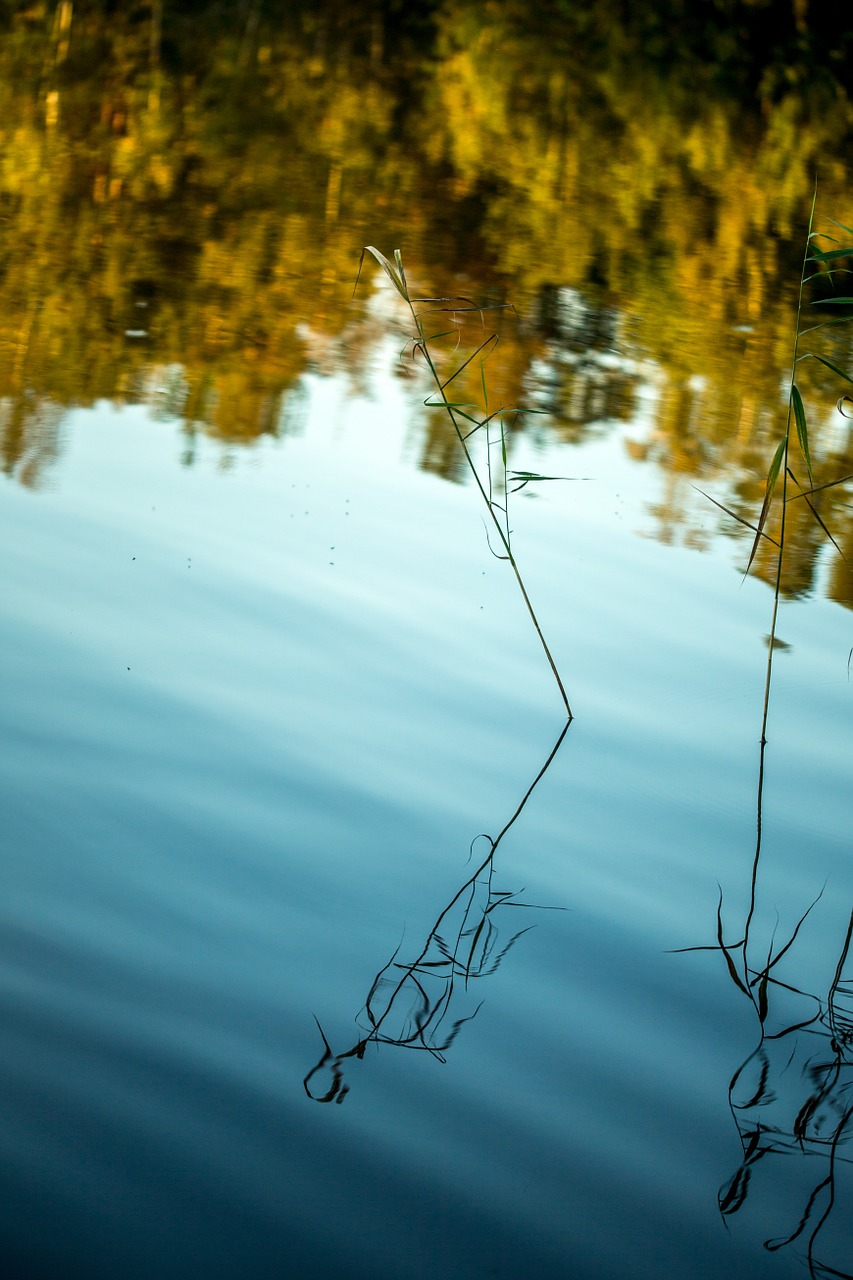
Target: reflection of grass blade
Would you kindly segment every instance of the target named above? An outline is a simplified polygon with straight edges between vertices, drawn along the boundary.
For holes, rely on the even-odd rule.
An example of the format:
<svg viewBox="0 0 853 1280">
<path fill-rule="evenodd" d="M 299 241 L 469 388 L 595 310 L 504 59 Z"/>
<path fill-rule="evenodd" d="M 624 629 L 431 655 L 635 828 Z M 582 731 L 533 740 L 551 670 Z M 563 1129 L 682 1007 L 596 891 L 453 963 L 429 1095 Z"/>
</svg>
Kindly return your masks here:
<svg viewBox="0 0 853 1280">
<path fill-rule="evenodd" d="M 753 1093 L 750 1098 L 739 1104 L 735 1104 L 738 1110 L 747 1111 L 759 1104 L 764 1102 L 768 1095 L 768 1082 L 770 1066 L 766 1055 L 761 1054 L 761 1069 L 758 1082 Z M 740 1071 L 735 1076 L 730 1087 L 730 1092 L 733 1090 L 739 1079 Z"/>
<path fill-rule="evenodd" d="M 768 1011 L 768 1006 L 767 987 L 769 975 L 768 969 L 765 969 L 760 978 L 758 989 L 758 1000 L 757 1007 L 759 1020 L 762 1025 L 766 1022 Z"/>
<path fill-rule="evenodd" d="M 460 1018 L 454 1021 L 449 1032 L 442 1045 L 442 1051 L 445 1052 L 450 1048 L 458 1035 L 461 1028 L 476 1017 L 480 1010 L 483 1002 L 481 1001 L 471 1014 Z M 444 1063 L 445 1059 L 440 1052 L 435 1055 Z"/>
<path fill-rule="evenodd" d="M 768 963 L 767 968 L 768 973 L 780 961 L 792 946 L 803 924 L 815 906 L 823 896 L 825 886 L 824 886 L 800 918 L 789 940 L 776 954 Z"/>
<path fill-rule="evenodd" d="M 719 949 L 722 953 L 725 959 L 729 974 L 735 984 L 743 993 L 751 998 L 750 993 L 738 974 L 734 961 L 723 940 L 722 905 L 723 898 L 722 889 L 720 889 L 717 916 L 717 936 Z"/>
<path fill-rule="evenodd" d="M 751 1170 L 747 1167 L 740 1167 L 729 1183 L 718 1194 L 718 1202 L 721 1215 L 729 1216 L 737 1212 L 745 1202 L 747 1196 Z"/>
<path fill-rule="evenodd" d="M 800 1236 L 808 1223 L 815 1204 L 821 1192 L 829 1185 L 830 1180 L 828 1176 L 816 1186 L 810 1196 L 802 1216 L 798 1225 L 791 1234 L 783 1238 L 772 1239 L 765 1241 L 765 1248 L 770 1252 L 774 1252 L 790 1244 Z"/>
<path fill-rule="evenodd" d="M 531 925 L 516 932 L 509 940 L 497 955 L 488 968 L 481 976 L 494 974 L 498 969 L 503 960 L 510 950 L 515 944 L 519 938 L 531 930 L 535 926 Z"/>
<path fill-rule="evenodd" d="M 465 981 L 467 982 L 471 976 L 475 952 L 483 929 L 488 923 L 485 915 L 482 916 L 474 932 L 464 970 Z"/>
<path fill-rule="evenodd" d="M 348 1091 L 343 1075 L 345 1064 L 352 1059 L 363 1060 L 368 1043 L 426 1052 L 441 1062 L 462 1026 L 478 1014 L 480 1004 L 470 1013 L 457 1018 L 446 1031 L 452 1009 L 468 980 L 494 973 L 511 947 L 528 929 L 517 930 L 498 952 L 498 927 L 492 923 L 497 908 L 525 906 L 539 911 L 547 908 L 514 901 L 522 891 L 493 890 L 494 857 L 502 841 L 519 818 L 534 791 L 555 758 L 572 720 L 567 719 L 541 767 L 496 838 L 484 836 L 488 848 L 478 865 L 439 914 L 417 955 L 407 963 L 398 960 L 400 945 L 374 977 L 357 1022 L 364 1016 L 370 1027 L 362 1027 L 366 1034 L 349 1050 L 335 1054 L 318 1022 L 323 1045 L 323 1055 L 303 1079 L 306 1094 L 317 1102 L 342 1102 Z M 318 1077 L 323 1079 L 325 1088 L 318 1087 Z"/>
<path fill-rule="evenodd" d="M 741 1208 L 746 1201 L 753 1166 L 766 1155 L 774 1150 L 772 1144 L 760 1145 L 763 1132 L 760 1124 L 749 1136 L 744 1152 L 743 1161 L 733 1177 L 718 1193 L 718 1202 L 720 1211 L 723 1216 L 731 1216 Z"/>
<path fill-rule="evenodd" d="M 825 1186 L 828 1187 L 827 1203 L 822 1214 L 809 1239 L 808 1254 L 808 1261 L 813 1274 L 841 1277 L 845 1280 L 853 1280 L 851 1273 L 840 1271 L 817 1262 L 814 1256 L 814 1250 L 818 1236 L 831 1213 L 835 1203 L 836 1181 L 836 1163 L 838 1156 L 838 1149 L 853 1114 L 853 1107 L 848 1107 L 835 1130 L 830 1144 L 829 1173 L 823 1183 L 816 1189 L 815 1194 Z"/>
<path fill-rule="evenodd" d="M 843 969 L 846 962 L 853 935 L 853 912 L 852 910 L 846 936 L 837 964 L 836 970 L 829 994 L 828 1001 L 828 1016 L 830 1028 L 837 1044 L 843 1044 L 845 1038 L 840 1028 L 836 1005 L 839 993 L 848 994 L 842 984 Z"/>
<path fill-rule="evenodd" d="M 808 1127 L 823 1098 L 822 1093 L 813 1093 L 801 1107 L 795 1119 L 793 1127 L 793 1134 L 803 1147 L 806 1138 Z"/>
</svg>

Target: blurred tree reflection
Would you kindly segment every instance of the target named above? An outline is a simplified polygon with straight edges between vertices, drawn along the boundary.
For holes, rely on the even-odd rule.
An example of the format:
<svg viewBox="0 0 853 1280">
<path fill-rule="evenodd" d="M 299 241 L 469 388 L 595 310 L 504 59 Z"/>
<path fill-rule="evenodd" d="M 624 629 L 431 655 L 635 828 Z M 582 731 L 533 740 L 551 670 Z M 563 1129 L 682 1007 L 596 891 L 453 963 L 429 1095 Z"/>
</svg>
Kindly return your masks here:
<svg viewBox="0 0 853 1280">
<path fill-rule="evenodd" d="M 307 369 L 338 358 L 358 384 L 371 358 L 377 322 L 368 301 L 350 299 L 358 252 L 364 243 L 398 244 L 428 293 L 470 293 L 516 303 L 521 323 L 507 328 L 490 372 L 495 402 L 538 402 L 566 438 L 578 439 L 604 417 L 630 419 L 639 384 L 653 366 L 662 391 L 654 437 L 630 447 L 704 483 L 735 474 L 744 500 L 760 488 L 765 444 L 778 427 L 780 373 L 788 359 L 802 225 L 816 171 L 820 176 L 822 208 L 841 214 L 849 203 L 845 152 L 851 129 L 850 58 L 853 26 L 813 0 L 667 0 L 660 4 L 548 0 L 533 13 L 518 0 L 449 0 L 412 9 L 394 0 L 365 0 L 342 8 L 330 0 L 194 0 L 190 3 L 5 2 L 0 9 L 5 32 L 0 48 L 0 396 L 6 407 L 2 466 L 36 484 L 40 464 L 50 459 L 34 404 L 65 406 L 153 395 L 152 369 L 182 369 L 174 416 L 232 442 L 282 429 L 282 404 Z M 696 536 L 695 492 L 676 483 L 658 514 L 661 536 Z M 437 427 L 424 447 L 423 464 L 451 477 L 455 456 Z M 580 329 L 557 314 L 572 297 L 586 309 Z M 832 499 L 842 539 L 851 537 L 842 493 Z M 822 391 L 821 379 L 810 369 L 802 390 Z"/>
</svg>

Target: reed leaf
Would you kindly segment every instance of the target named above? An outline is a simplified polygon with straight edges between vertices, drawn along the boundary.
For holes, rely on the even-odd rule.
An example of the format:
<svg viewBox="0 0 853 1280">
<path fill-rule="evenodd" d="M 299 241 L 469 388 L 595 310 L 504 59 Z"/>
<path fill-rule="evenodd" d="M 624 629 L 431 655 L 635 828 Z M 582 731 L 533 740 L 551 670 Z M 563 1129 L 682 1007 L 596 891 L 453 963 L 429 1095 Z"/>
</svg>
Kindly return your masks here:
<svg viewBox="0 0 853 1280">
<path fill-rule="evenodd" d="M 810 262 L 825 262 L 837 259 L 853 256 L 853 247 L 843 247 L 838 249 L 826 251 L 818 251 L 808 257 L 806 260 Z"/>
<path fill-rule="evenodd" d="M 802 397 L 796 384 L 791 385 L 791 398 L 793 406 L 797 429 L 799 444 L 806 464 L 810 482 L 813 484 L 813 474 L 809 446 L 807 422 Z"/>
<path fill-rule="evenodd" d="M 847 381 L 853 383 L 853 376 L 845 372 L 838 366 L 824 357 L 812 352 L 809 352 L 798 358 L 804 360 L 810 358 L 814 359 L 828 368 L 838 376 Z"/>
<path fill-rule="evenodd" d="M 531 483 L 551 481 L 568 480 L 570 477 L 558 476 L 544 475 L 527 471 L 509 471 L 507 474 L 507 481 L 517 486 L 509 492 L 517 493 Z M 504 463 L 506 466 L 506 457 L 504 451 Z"/>
<path fill-rule="evenodd" d="M 356 280 L 354 288 L 354 293 L 357 288 L 360 277 L 365 255 L 371 255 L 390 279 L 394 287 L 404 300 L 409 304 L 410 300 L 405 280 L 399 250 L 395 251 L 399 273 L 384 254 L 373 246 L 364 246 L 361 252 Z"/>
<path fill-rule="evenodd" d="M 799 330 L 798 336 L 801 337 L 809 333 L 815 332 L 823 328 L 836 325 L 849 324 L 853 320 L 853 316 L 847 316 L 839 317 L 823 321 L 803 329 Z"/>
</svg>

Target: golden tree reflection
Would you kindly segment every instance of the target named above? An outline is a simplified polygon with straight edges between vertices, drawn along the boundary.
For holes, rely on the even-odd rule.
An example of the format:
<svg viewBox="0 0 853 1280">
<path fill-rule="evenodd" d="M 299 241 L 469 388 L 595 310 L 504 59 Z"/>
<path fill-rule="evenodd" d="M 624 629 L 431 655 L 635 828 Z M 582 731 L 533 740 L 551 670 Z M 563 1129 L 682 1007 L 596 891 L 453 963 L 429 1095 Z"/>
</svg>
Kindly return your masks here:
<svg viewBox="0 0 853 1280">
<path fill-rule="evenodd" d="M 760 490 L 765 444 L 778 429 L 780 376 L 788 351 L 798 238 L 816 171 L 824 208 L 842 211 L 850 205 L 843 142 L 853 123 L 844 71 L 845 39 L 797 5 L 733 5 L 753 45 L 738 46 L 725 7 L 701 20 L 681 8 L 547 3 L 532 18 L 528 6 L 452 0 L 415 16 L 377 0 L 348 7 L 194 2 L 177 13 L 157 0 L 132 9 L 65 0 L 6 6 L 8 29 L 0 47 L 0 397 L 6 405 L 2 466 L 34 483 L 50 458 L 39 405 L 72 406 L 153 394 L 151 370 L 179 368 L 170 411 L 194 428 L 237 443 L 280 428 L 282 405 L 307 368 L 337 359 L 358 386 L 375 350 L 377 319 L 369 304 L 351 297 L 358 250 L 365 242 L 401 245 L 411 272 L 429 294 L 488 294 L 519 309 L 490 370 L 496 403 L 534 403 L 566 440 L 578 440 L 604 420 L 631 420 L 641 384 L 652 373 L 661 392 L 653 436 L 631 448 L 704 488 L 722 479 L 730 502 L 746 506 Z M 657 515 L 661 537 L 698 537 L 691 486 L 673 482 Z M 423 445 L 422 464 L 451 478 L 455 453 L 434 423 Z M 827 476 L 849 447 L 828 419 L 815 441 Z M 849 511 L 842 490 L 826 500 L 841 546 L 850 542 Z M 799 592 L 813 579 L 816 548 L 803 543 L 803 563 L 788 585 Z M 824 395 L 825 382 L 816 367 L 804 371 L 803 392 Z M 835 569 L 831 587 L 848 602 L 844 571 Z"/>
</svg>

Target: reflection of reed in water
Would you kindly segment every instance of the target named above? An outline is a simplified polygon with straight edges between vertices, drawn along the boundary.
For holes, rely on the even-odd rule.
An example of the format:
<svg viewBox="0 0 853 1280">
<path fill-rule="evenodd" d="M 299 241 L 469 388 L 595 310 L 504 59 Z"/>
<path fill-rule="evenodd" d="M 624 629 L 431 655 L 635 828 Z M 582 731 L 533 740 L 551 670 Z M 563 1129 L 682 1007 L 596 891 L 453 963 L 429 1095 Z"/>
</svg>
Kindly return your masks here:
<svg viewBox="0 0 853 1280">
<path fill-rule="evenodd" d="M 362 1059 L 369 1044 L 424 1051 L 443 1062 L 461 1027 L 476 1016 L 481 1004 L 472 1002 L 471 983 L 495 972 L 512 946 L 532 925 L 501 935 L 495 918 L 516 906 L 534 910 L 551 909 L 519 901 L 519 893 L 495 888 L 494 857 L 502 841 L 519 818 L 532 793 L 552 763 L 570 726 L 567 720 L 544 763 L 507 823 L 495 838 L 481 834 L 472 844 L 472 856 L 478 841 L 486 841 L 487 854 L 444 907 L 417 955 L 409 961 L 401 960 L 399 946 L 373 980 L 357 1024 L 366 1033 L 348 1050 L 335 1054 L 318 1021 L 324 1048 L 319 1060 L 303 1079 L 307 1095 L 316 1101 L 341 1103 L 350 1089 L 343 1076 L 347 1059 Z"/>
<path fill-rule="evenodd" d="M 824 1001 L 770 977 L 770 984 L 812 1007 L 776 1033 L 767 1031 L 767 1017 L 762 1022 L 759 1042 L 734 1074 L 729 1086 L 729 1103 L 742 1144 L 743 1158 L 733 1177 L 719 1190 L 719 1204 L 722 1215 L 731 1217 L 745 1206 L 757 1165 L 769 1155 L 820 1161 L 820 1176 L 808 1175 L 808 1191 L 800 1219 L 789 1234 L 765 1241 L 765 1248 L 773 1252 L 798 1241 L 806 1243 L 806 1258 L 812 1277 L 853 1277 L 853 1272 L 828 1265 L 817 1257 L 818 1242 L 837 1206 L 840 1194 L 839 1177 L 841 1166 L 853 1167 L 853 1158 L 840 1150 L 853 1134 L 853 976 L 844 977 L 853 931 L 853 913 L 838 961 L 835 976 Z M 753 980 L 761 983 L 764 973 L 758 973 Z"/>
</svg>

